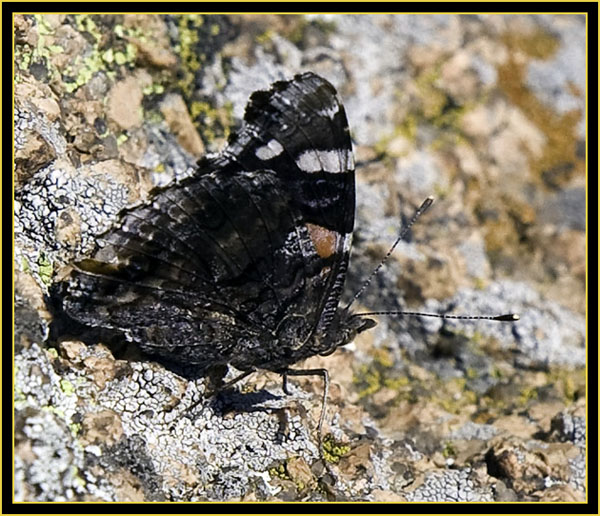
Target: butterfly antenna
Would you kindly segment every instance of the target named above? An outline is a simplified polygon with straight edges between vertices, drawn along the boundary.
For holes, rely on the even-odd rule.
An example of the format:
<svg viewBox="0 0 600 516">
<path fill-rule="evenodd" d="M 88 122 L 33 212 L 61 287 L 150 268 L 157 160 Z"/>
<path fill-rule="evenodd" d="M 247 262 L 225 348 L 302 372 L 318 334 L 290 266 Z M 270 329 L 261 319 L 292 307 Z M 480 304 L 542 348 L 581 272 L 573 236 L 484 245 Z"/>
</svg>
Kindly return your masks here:
<svg viewBox="0 0 600 516">
<path fill-rule="evenodd" d="M 405 238 L 411 228 L 422 214 L 431 206 L 434 201 L 434 198 L 430 196 L 425 199 L 421 205 L 416 211 L 406 226 L 403 227 L 397 238 L 389 250 L 378 265 L 372 272 L 345 308 L 347 311 L 353 303 L 360 297 L 366 288 L 367 288 L 374 277 L 378 273 L 395 249 L 401 240 Z"/>
<path fill-rule="evenodd" d="M 374 311 L 372 312 L 364 312 L 352 314 L 352 317 L 358 317 L 378 315 L 405 315 L 412 316 L 431 317 L 445 319 L 477 320 L 489 320 L 505 322 L 512 322 L 520 320 L 520 316 L 513 313 L 493 316 L 487 315 L 459 315 L 439 314 L 419 312 L 403 311 Z"/>
</svg>

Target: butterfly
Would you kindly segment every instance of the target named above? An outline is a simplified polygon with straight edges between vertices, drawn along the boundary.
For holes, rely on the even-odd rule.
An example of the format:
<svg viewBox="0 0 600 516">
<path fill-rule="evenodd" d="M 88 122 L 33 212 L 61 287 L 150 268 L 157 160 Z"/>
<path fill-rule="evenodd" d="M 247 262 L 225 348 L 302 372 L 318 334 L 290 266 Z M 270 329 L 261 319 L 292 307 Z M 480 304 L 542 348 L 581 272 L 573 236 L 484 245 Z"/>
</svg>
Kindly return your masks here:
<svg viewBox="0 0 600 516">
<path fill-rule="evenodd" d="M 349 260 L 355 212 L 355 172 L 351 138 L 344 108 L 332 84 L 310 71 L 273 84 L 268 91 L 256 91 L 250 96 L 240 130 L 229 138 L 227 147 L 219 154 L 201 159 L 194 175 L 153 193 L 149 203 L 123 211 L 119 226 L 97 237 L 97 247 L 89 258 L 76 263 L 68 277 L 52 286 L 50 296 L 62 314 L 84 326 L 117 332 L 146 352 L 174 363 L 195 367 L 201 374 L 229 364 L 246 375 L 260 368 L 282 374 L 286 393 L 288 375 L 320 374 L 325 381 L 319 436 L 323 421 L 329 380 L 325 369 L 295 369 L 291 366 L 313 355 L 327 355 L 353 340 L 356 335 L 376 325 L 373 319 L 354 314 L 339 305 Z"/>
</svg>

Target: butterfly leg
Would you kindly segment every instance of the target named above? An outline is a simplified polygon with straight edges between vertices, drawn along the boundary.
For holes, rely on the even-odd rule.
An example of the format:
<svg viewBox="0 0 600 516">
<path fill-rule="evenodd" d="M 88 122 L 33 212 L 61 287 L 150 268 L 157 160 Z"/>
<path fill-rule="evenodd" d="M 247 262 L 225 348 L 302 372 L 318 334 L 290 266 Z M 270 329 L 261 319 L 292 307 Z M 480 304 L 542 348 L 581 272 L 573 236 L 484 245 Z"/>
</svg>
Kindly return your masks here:
<svg viewBox="0 0 600 516">
<path fill-rule="evenodd" d="M 290 395 L 293 393 L 289 390 L 288 383 L 288 375 L 285 371 L 284 373 L 282 373 L 283 382 L 282 389 L 286 395 Z"/>
<path fill-rule="evenodd" d="M 255 367 L 250 369 L 237 376 L 231 380 L 225 383 L 219 390 L 224 390 L 232 386 L 248 376 L 256 371 Z"/>
<path fill-rule="evenodd" d="M 256 371 L 256 368 L 251 368 L 227 382 L 212 390 L 205 393 L 204 398 L 211 397 L 215 395 L 220 391 L 225 390 L 243 379 Z M 185 409 L 185 412 L 190 412 L 198 406 L 201 402 L 201 400 L 194 403 L 190 406 Z"/>
<path fill-rule="evenodd" d="M 286 394 L 290 394 L 287 383 L 287 376 L 321 376 L 324 382 L 324 386 L 322 402 L 322 407 L 317 429 L 320 452 L 322 449 L 323 442 L 322 435 L 322 428 L 326 412 L 326 407 L 329 389 L 329 375 L 327 369 L 313 369 L 299 370 L 287 369 L 282 372 L 283 380 L 283 389 Z"/>
<path fill-rule="evenodd" d="M 227 389 L 245 378 L 256 371 L 255 367 L 245 371 L 239 375 L 228 381 L 212 391 L 207 393 L 207 396 L 213 396 L 219 392 Z"/>
</svg>

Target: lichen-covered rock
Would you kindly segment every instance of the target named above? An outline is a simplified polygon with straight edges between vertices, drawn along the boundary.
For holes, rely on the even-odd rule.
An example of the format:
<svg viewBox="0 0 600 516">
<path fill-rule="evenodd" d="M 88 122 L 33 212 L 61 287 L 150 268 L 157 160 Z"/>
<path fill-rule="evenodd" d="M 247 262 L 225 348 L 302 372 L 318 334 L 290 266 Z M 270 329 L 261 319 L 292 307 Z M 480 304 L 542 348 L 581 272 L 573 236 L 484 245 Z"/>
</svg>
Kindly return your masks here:
<svg viewBox="0 0 600 516">
<path fill-rule="evenodd" d="M 586 307 L 585 190 L 585 18 L 571 15 L 377 15 L 21 15 L 15 15 L 15 500 L 20 501 L 199 501 L 205 500 L 499 501 L 581 501 L 586 493 L 585 414 Z M 208 396 L 206 379 L 180 375 L 111 340 L 83 343 L 72 335 L 49 335 L 44 293 L 72 262 L 87 255 L 99 233 L 118 222 L 120 209 L 145 201 L 153 189 L 192 174 L 198 156 L 219 150 L 239 122 L 250 92 L 309 69 L 333 82 L 345 103 L 357 158 L 357 218 L 346 295 L 348 300 L 383 257 L 401 227 L 426 195 L 435 195 L 438 201 L 415 225 L 358 302 L 367 310 L 521 314 L 519 324 L 381 316 L 377 327 L 334 355 L 309 359 L 304 367 L 328 367 L 332 382 L 325 429 L 327 466 L 319 456 L 315 431 L 323 385 L 305 378 L 291 381 L 292 396 L 284 395 L 277 375 L 259 373 L 217 396 Z"/>
</svg>

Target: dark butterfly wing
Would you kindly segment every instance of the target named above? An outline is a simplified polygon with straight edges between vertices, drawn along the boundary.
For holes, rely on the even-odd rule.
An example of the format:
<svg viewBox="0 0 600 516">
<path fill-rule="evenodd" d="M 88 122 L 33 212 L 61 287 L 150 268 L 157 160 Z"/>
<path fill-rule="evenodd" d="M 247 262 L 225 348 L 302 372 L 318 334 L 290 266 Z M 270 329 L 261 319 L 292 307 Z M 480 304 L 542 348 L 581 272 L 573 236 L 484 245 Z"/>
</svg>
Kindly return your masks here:
<svg viewBox="0 0 600 516">
<path fill-rule="evenodd" d="M 354 160 L 346 113 L 334 87 L 326 80 L 310 72 L 295 77 L 293 81 L 274 83 L 269 91 L 257 91 L 251 96 L 244 118 L 245 125 L 213 165 L 224 172 L 268 168 L 283 180 L 291 198 L 289 207 L 298 214 L 296 225 L 308 229 L 312 243 L 304 253 L 311 256 L 316 252 L 321 259 L 321 280 L 315 288 L 306 290 L 307 304 L 313 305 L 305 308 L 306 321 L 311 333 L 324 334 L 335 314 L 345 279 L 354 222 L 355 197 Z"/>
<path fill-rule="evenodd" d="M 120 227 L 101 236 L 94 257 L 79 263 L 68 279 L 53 287 L 53 295 L 60 297 L 63 311 L 85 325 L 119 330 L 147 351 L 181 363 L 197 363 L 201 368 L 227 362 L 241 369 L 256 367 L 279 369 L 297 359 L 293 352 L 315 335 L 325 332 L 336 310 L 344 278 L 354 215 L 354 180 L 351 145 L 344 111 L 331 84 L 310 72 L 286 82 L 276 82 L 268 92 L 254 92 L 247 107 L 243 127 L 220 156 L 200 162 L 198 174 L 157 193 L 149 205 L 125 211 Z"/>
</svg>

